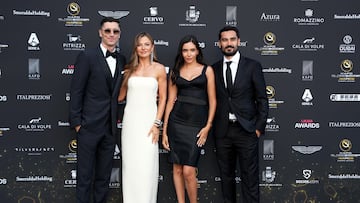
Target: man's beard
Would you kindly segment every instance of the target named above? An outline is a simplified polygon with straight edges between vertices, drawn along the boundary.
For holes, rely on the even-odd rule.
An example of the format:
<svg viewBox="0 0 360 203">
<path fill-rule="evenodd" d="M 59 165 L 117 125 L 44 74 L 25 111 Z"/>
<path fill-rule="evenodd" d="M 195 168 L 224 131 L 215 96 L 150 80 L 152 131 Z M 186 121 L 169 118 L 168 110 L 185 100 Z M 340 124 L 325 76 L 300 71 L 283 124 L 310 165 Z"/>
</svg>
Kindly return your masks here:
<svg viewBox="0 0 360 203">
<path fill-rule="evenodd" d="M 236 53 L 238 49 L 232 46 L 229 46 L 225 47 L 223 50 L 222 48 L 222 53 L 226 56 L 234 56 Z M 233 48 L 234 51 L 230 52 L 228 52 L 224 51 L 228 48 Z"/>
</svg>

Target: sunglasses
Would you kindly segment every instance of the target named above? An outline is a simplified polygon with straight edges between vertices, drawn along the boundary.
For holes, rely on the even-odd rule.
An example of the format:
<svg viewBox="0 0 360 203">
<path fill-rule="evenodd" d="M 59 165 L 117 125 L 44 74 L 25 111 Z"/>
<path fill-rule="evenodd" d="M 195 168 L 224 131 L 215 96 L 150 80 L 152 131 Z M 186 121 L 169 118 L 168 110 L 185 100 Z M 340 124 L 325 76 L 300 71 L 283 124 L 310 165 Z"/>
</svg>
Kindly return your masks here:
<svg viewBox="0 0 360 203">
<path fill-rule="evenodd" d="M 111 32 L 116 35 L 119 34 L 120 34 L 120 30 L 114 29 L 116 30 L 106 29 L 103 31 L 107 34 L 110 34 Z"/>
</svg>

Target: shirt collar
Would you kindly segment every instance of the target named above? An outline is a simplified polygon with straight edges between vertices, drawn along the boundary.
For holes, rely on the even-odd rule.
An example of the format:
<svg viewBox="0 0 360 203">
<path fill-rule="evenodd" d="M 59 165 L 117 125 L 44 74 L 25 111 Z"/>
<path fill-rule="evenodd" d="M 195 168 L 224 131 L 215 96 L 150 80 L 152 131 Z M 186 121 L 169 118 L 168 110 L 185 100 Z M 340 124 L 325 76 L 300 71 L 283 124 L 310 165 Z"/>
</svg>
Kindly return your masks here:
<svg viewBox="0 0 360 203">
<path fill-rule="evenodd" d="M 100 42 L 100 47 L 104 56 L 106 57 L 106 54 L 107 50 Z"/>
<path fill-rule="evenodd" d="M 223 58 L 224 64 L 229 61 L 231 61 L 235 63 L 238 63 L 240 59 L 240 53 L 238 50 L 233 57 L 229 60 L 230 59 L 225 58 L 225 55 Z"/>
</svg>

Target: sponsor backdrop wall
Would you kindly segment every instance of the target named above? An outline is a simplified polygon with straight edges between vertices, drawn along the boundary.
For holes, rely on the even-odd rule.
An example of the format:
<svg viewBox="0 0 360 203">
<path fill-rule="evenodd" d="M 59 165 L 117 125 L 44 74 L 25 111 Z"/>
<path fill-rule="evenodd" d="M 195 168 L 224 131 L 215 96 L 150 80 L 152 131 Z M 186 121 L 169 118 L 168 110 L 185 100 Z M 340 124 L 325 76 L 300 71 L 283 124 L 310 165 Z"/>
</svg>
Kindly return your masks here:
<svg viewBox="0 0 360 203">
<path fill-rule="evenodd" d="M 120 19 L 122 28 L 119 50 L 128 57 L 133 39 L 138 32 L 147 31 L 154 37 L 160 61 L 168 67 L 172 67 L 179 40 L 186 34 L 192 33 L 198 37 L 207 62 L 211 65 L 222 56 L 217 46 L 218 30 L 225 25 L 235 25 L 241 30 L 241 53 L 261 61 L 266 80 L 270 111 L 265 136 L 260 138 L 260 174 L 261 202 L 314 203 L 353 203 L 360 202 L 360 125 L 359 112 L 360 90 L 359 82 L 360 70 L 359 51 L 355 48 L 360 46 L 360 4 L 357 0 L 328 1 L 322 0 L 264 1 L 236 0 L 214 1 L 198 0 L 168 1 L 164 0 L 150 1 L 118 1 L 114 0 L 92 1 L 33 1 L 8 0 L 0 2 L 0 196 L 1 202 L 32 202 L 36 203 L 55 202 L 75 202 L 76 170 L 76 137 L 68 122 L 69 87 L 77 54 L 81 51 L 99 44 L 97 29 L 102 16 L 112 16 Z M 214 150 L 214 142 L 210 139 L 202 153 L 198 171 L 199 203 L 220 202 L 221 191 L 219 173 Z M 167 161 L 167 152 L 160 147 L 160 168 L 158 202 L 176 202 L 175 193 L 173 187 L 171 166 Z M 109 202 L 121 202 L 121 178 L 120 151 L 118 143 L 114 155 L 115 163 L 111 177 Z M 236 178 L 237 184 L 242 180 Z"/>
</svg>

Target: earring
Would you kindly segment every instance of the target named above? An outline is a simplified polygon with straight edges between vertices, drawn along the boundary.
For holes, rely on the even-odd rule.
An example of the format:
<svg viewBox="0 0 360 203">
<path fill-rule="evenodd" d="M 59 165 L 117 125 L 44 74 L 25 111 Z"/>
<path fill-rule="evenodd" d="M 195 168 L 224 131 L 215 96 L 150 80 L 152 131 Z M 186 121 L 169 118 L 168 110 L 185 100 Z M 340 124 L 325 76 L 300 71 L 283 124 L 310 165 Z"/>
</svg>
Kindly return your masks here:
<svg viewBox="0 0 360 203">
<path fill-rule="evenodd" d="M 150 57 L 150 59 L 151 64 L 152 64 L 154 59 L 154 55 L 152 51 Z"/>
</svg>

